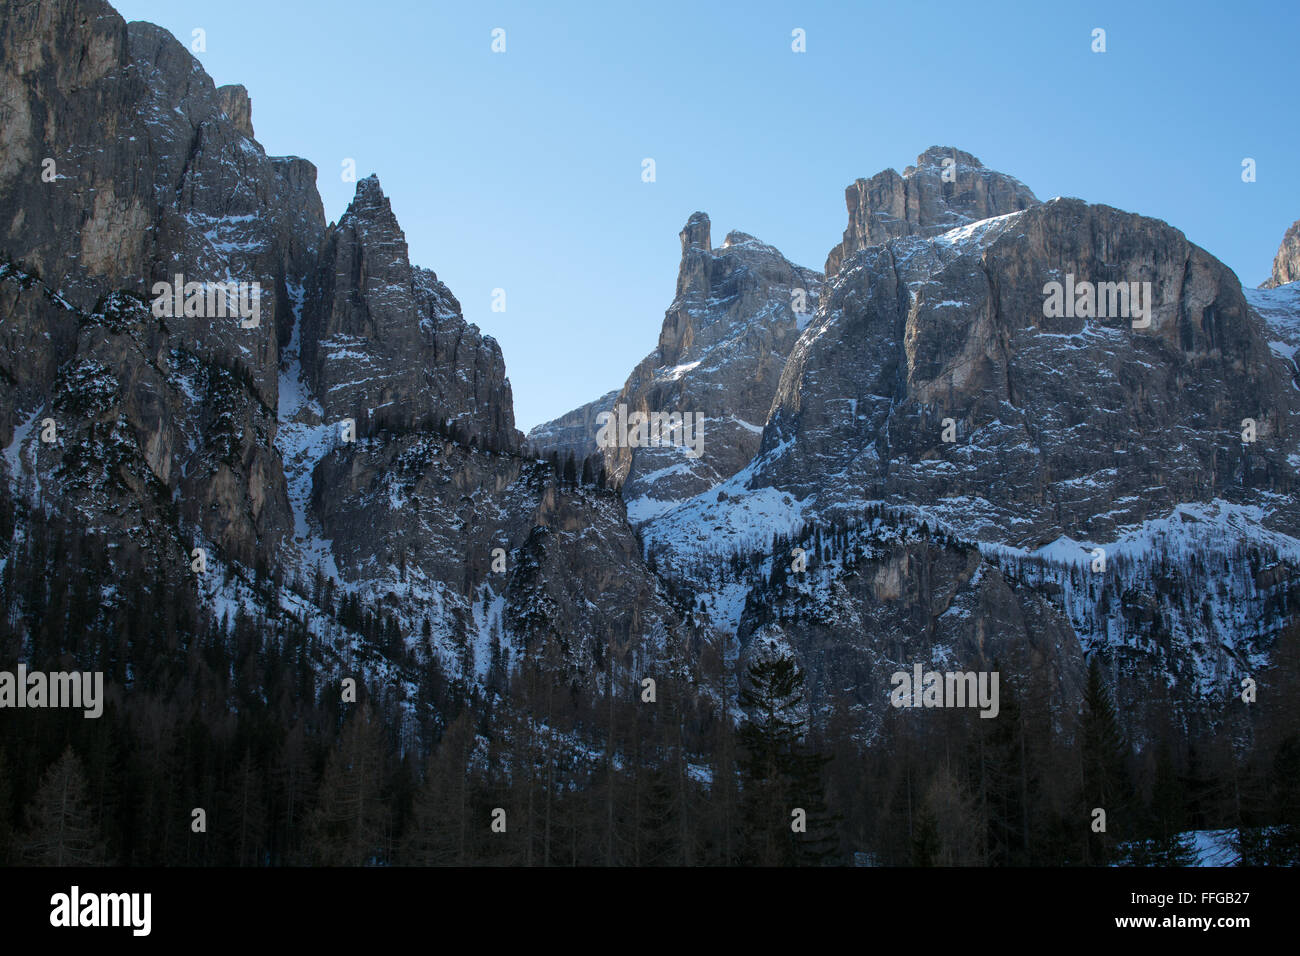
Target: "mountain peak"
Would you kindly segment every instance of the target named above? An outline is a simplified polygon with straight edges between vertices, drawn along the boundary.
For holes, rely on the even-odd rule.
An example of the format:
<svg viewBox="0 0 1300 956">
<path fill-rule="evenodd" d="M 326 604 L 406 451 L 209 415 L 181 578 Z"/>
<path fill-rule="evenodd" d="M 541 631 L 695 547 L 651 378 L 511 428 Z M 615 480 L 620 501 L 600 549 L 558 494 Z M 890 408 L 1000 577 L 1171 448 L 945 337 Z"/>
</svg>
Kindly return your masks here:
<svg viewBox="0 0 1300 956">
<path fill-rule="evenodd" d="M 753 243 L 762 245 L 761 241 L 749 234 L 738 230 L 732 230 L 725 236 L 722 248 L 727 248 L 748 243 Z"/>
<path fill-rule="evenodd" d="M 711 244 L 711 224 L 707 213 L 697 211 L 692 214 L 679 234 L 682 250 L 677 287 L 677 296 L 690 292 L 700 292 L 707 295 L 710 280 Z"/>
<path fill-rule="evenodd" d="M 978 169 L 986 169 L 980 160 L 971 154 L 951 146 L 931 146 L 918 156 L 914 165 L 906 167 L 903 174 L 905 178 L 913 177 L 919 170 L 933 167 L 941 170 L 947 165 L 965 166 Z"/>
<path fill-rule="evenodd" d="M 931 146 L 917 157 L 916 165 L 906 167 L 901 176 L 891 167 L 867 179 L 858 179 L 845 190 L 849 221 L 841 243 L 827 256 L 826 275 L 835 275 L 843 261 L 859 250 L 907 235 L 933 236 L 968 223 L 1020 211 L 1039 202 L 1032 192 L 1016 178 L 987 168 L 974 155 L 952 147 Z"/>
<path fill-rule="evenodd" d="M 338 225 L 353 228 L 363 240 L 371 240 L 391 246 L 395 255 L 405 262 L 407 257 L 405 236 L 392 209 L 391 202 L 384 192 L 376 174 L 371 174 L 357 182 L 354 196 Z"/>
<path fill-rule="evenodd" d="M 372 173 L 357 182 L 352 205 L 363 204 L 372 204 L 382 202 L 387 203 L 387 199 L 376 173 Z"/>
<path fill-rule="evenodd" d="M 691 247 L 700 248 L 707 252 L 711 249 L 711 223 L 707 213 L 697 211 L 691 215 L 679 235 L 682 244 L 683 254 Z"/>
</svg>

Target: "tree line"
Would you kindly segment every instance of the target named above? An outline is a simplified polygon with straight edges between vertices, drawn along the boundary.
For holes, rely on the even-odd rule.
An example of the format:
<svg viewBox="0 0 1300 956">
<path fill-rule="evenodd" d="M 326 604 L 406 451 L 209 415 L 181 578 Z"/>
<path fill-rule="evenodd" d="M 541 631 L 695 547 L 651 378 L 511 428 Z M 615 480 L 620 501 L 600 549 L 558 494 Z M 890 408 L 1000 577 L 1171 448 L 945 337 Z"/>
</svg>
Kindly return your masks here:
<svg viewBox="0 0 1300 956">
<path fill-rule="evenodd" d="M 646 673 L 609 652 L 597 679 L 582 681 L 563 670 L 555 640 L 538 641 L 485 687 L 441 675 L 436 660 L 404 662 L 420 674 L 415 697 L 364 685 L 348 700 L 319 640 L 302 621 L 280 610 L 269 578 L 256 583 L 265 608 L 216 617 L 199 602 L 192 581 L 143 566 L 123 566 L 112 542 L 60 520 L 16 512 L 8 498 L 0 500 L 0 668 L 104 671 L 107 702 L 99 720 L 64 710 L 0 709 L 0 859 L 8 864 L 653 866 L 658 865 L 842 865 L 861 860 L 884 865 L 1087 865 L 1190 862 L 1189 829 L 1233 829 L 1246 862 L 1300 863 L 1300 742 L 1296 696 L 1300 635 L 1294 627 L 1280 640 L 1255 712 L 1238 707 L 1213 739 L 1190 739 L 1176 726 L 1122 726 L 1100 657 L 1092 660 L 1081 711 L 1062 713 L 1037 675 L 1004 673 L 1000 717 L 981 721 L 972 710 L 890 711 L 872 732 L 847 698 L 832 696 L 828 717 L 809 714 L 799 664 L 781 653 L 743 655 L 739 666 L 717 637 L 699 625 Z M 391 621 L 324 582 L 312 583 L 340 626 L 365 630 L 385 654 L 405 646 Z M 848 544 L 840 530 L 812 546 L 840 550 Z"/>
</svg>

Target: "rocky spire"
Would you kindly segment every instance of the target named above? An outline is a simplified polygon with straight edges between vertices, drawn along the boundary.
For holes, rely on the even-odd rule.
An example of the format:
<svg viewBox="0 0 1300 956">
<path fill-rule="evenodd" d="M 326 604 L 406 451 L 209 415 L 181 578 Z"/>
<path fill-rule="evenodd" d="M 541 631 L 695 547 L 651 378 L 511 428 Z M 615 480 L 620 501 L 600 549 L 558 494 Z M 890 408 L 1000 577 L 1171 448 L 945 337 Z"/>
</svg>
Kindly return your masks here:
<svg viewBox="0 0 1300 956">
<path fill-rule="evenodd" d="M 709 290 L 709 264 L 711 260 L 711 224 L 707 213 L 697 211 L 692 214 L 679 234 L 682 248 L 682 255 L 676 289 L 678 297 L 694 291 L 707 295 Z"/>
<path fill-rule="evenodd" d="M 464 320 L 459 303 L 434 273 L 410 265 L 407 241 L 376 175 L 359 180 L 353 200 L 337 224 L 329 232 L 303 314 L 302 363 L 327 418 L 383 421 L 391 426 L 427 426 L 451 418 L 466 432 L 502 448 L 516 446 L 511 392 L 498 343 Z"/>
<path fill-rule="evenodd" d="M 235 129 L 250 139 L 254 137 L 254 131 L 251 119 L 251 101 L 246 88 L 239 84 L 220 86 L 216 91 L 221 110 Z"/>
</svg>

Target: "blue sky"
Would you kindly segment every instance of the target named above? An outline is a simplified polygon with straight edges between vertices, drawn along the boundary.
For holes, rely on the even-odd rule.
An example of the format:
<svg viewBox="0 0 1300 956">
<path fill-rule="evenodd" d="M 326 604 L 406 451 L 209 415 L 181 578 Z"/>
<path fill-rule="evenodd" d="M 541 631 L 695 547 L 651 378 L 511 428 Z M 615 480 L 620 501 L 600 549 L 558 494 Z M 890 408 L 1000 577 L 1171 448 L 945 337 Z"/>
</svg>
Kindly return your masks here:
<svg viewBox="0 0 1300 956">
<path fill-rule="evenodd" d="M 1056 2 L 728 3 L 431 3 L 424 0 L 277 2 L 234 0 L 115 0 L 123 17 L 159 23 L 189 45 L 194 27 L 206 30 L 207 51 L 195 54 L 218 84 L 243 83 L 251 95 L 256 136 L 271 154 L 302 156 L 316 163 L 327 219 L 339 218 L 355 188 L 340 177 L 342 160 L 354 157 L 359 176 L 377 173 L 408 239 L 413 262 L 436 271 L 461 301 L 467 318 L 501 342 L 523 430 L 621 385 L 633 365 L 652 350 L 674 290 L 681 228 L 695 209 L 710 214 L 715 246 L 733 228 L 753 234 L 800 264 L 819 269 L 847 223 L 842 190 L 853 180 L 891 166 L 900 171 L 929 145 L 957 146 L 1025 182 L 1039 197 L 1074 196 L 1164 219 L 1232 267 L 1248 286 L 1264 280 L 1284 230 L 1300 216 L 1300 128 L 1294 107 L 1300 4 L 1287 0 L 1247 4 L 1204 2 Z M 1257 182 L 1240 180 L 1244 157 L 1257 160 Z M 656 160 L 656 182 L 641 182 L 642 159 Z M 491 31 L 506 30 L 506 53 L 493 54 Z M 807 53 L 790 51 L 795 27 L 806 32 Z M 1107 53 L 1093 53 L 1091 33 L 1105 28 Z M 506 312 L 491 311 L 494 288 L 506 289 Z"/>
</svg>

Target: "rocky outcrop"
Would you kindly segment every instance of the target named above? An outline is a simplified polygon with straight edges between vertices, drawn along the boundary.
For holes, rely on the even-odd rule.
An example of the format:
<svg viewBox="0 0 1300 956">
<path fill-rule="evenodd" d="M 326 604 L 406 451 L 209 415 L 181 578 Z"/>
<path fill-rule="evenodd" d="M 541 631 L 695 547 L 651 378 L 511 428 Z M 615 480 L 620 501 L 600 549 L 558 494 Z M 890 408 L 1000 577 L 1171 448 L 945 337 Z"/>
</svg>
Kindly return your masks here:
<svg viewBox="0 0 1300 956">
<path fill-rule="evenodd" d="M 529 440 L 544 452 L 558 447 L 557 440 L 565 435 L 570 447 L 589 447 L 556 426 L 563 421 L 585 426 L 588 413 L 623 409 L 629 422 L 636 415 L 690 414 L 699 433 L 687 429 L 651 448 L 618 443 L 603 449 L 606 470 L 613 481 L 621 483 L 632 521 L 639 522 L 725 480 L 747 465 L 754 453 L 787 355 L 817 305 L 822 279 L 818 273 L 790 263 L 778 250 L 740 231 L 731 231 L 717 249 L 711 246 L 711 222 L 705 213 L 695 212 L 679 234 L 682 251 L 675 297 L 665 316 L 657 348 L 637 366 L 612 401 L 603 399 L 533 431 Z M 692 450 L 684 439 L 697 433 L 701 439 Z M 591 448 L 598 426 L 593 417 Z"/>
<path fill-rule="evenodd" d="M 1273 288 L 1300 280 L 1300 219 L 1287 229 L 1274 260 L 1271 277 L 1261 284 L 1260 288 Z"/>
<path fill-rule="evenodd" d="M 4 114 L 0 168 L 0 255 L 11 264 L 0 291 L 0 442 L 10 447 L 11 480 L 37 483 L 48 494 L 63 486 L 68 507 L 99 528 L 130 527 L 137 539 L 160 536 L 170 520 L 188 523 L 180 539 L 216 544 L 240 561 L 273 560 L 291 518 L 275 449 L 279 348 L 293 326 L 294 296 L 315 263 L 325 224 L 312 164 L 297 158 L 270 158 L 253 138 L 248 95 L 236 86 L 218 89 L 185 48 L 166 31 L 147 23 L 126 24 L 106 3 L 43 0 L 10 6 L 0 21 L 0 109 Z M 257 305 L 255 320 L 209 312 L 209 306 L 159 317 L 150 313 L 156 283 L 173 283 L 179 274 L 183 283 L 242 282 Z M 87 485 L 96 470 L 70 464 L 107 441 L 114 446 L 99 493 Z M 61 443 L 39 446 L 30 423 L 54 418 Z"/>
<path fill-rule="evenodd" d="M 839 498 L 920 503 L 973 539 L 1037 546 L 1063 534 L 1088 539 L 1188 502 L 1287 493 L 1293 477 L 1285 457 L 1296 450 L 1295 397 L 1231 271 L 1162 222 L 1075 200 L 1056 200 L 927 241 L 909 237 L 866 249 L 847 261 L 787 364 L 764 441 L 764 450 L 790 449 L 754 479 L 803 496 L 826 492 L 829 474 Z M 1046 317 L 1044 286 L 1071 276 L 1079 282 L 1149 282 L 1154 304 L 1148 329 L 1134 329 L 1131 316 Z M 1243 420 L 1255 420 L 1259 441 L 1242 444 Z"/>
<path fill-rule="evenodd" d="M 846 189 L 845 197 L 850 219 L 842 241 L 829 255 L 824 269 L 827 277 L 835 276 L 845 259 L 859 250 L 897 238 L 909 236 L 931 237 L 965 224 L 1026 209 L 1037 202 L 1031 190 L 1014 178 L 987 168 L 971 154 L 949 147 L 931 147 L 917 157 L 915 166 L 908 166 L 901 175 L 889 168 L 868 179 L 858 179 Z"/>
<path fill-rule="evenodd" d="M 187 567 L 195 546 L 251 567 L 281 560 L 280 547 L 293 524 L 280 459 L 272 444 L 277 425 L 275 413 L 261 402 L 246 371 L 212 362 L 186 348 L 140 297 L 120 291 L 107 295 L 93 314 L 69 305 L 36 278 L 0 266 L 0 304 L 41 298 L 75 337 L 74 353 L 60 364 L 43 403 L 19 423 L 7 457 L 11 484 L 19 497 L 38 501 L 84 528 L 110 537 L 127 564 L 143 563 L 173 569 Z M 39 310 L 21 307 L 27 315 Z"/>
<path fill-rule="evenodd" d="M 329 420 L 353 418 L 363 425 L 374 422 L 407 429 L 449 421 L 471 438 L 494 448 L 517 448 L 512 397 L 501 351 L 496 341 L 464 321 L 458 301 L 434 273 L 410 265 L 405 237 L 375 176 L 358 181 L 355 199 L 324 241 L 320 264 L 310 286 L 303 315 L 302 360 L 307 379 Z"/>
<path fill-rule="evenodd" d="M 1295 386 L 1300 390 L 1300 283 L 1289 283 L 1271 288 L 1243 289 L 1247 302 L 1261 318 L 1269 347 L 1292 373 Z"/>
<path fill-rule="evenodd" d="M 859 709 L 862 731 L 872 733 L 890 710 L 891 676 L 920 664 L 924 670 L 999 672 L 999 707 L 1006 705 L 1013 681 L 1023 690 L 1031 681 L 1049 697 L 1053 709 L 1064 713 L 1080 698 L 1085 670 L 1083 649 L 1066 614 L 1043 592 L 1018 586 L 974 548 L 878 522 L 848 536 L 853 544 L 847 555 L 814 556 L 813 570 L 783 576 L 779 586 L 759 589 L 749 597 L 737 631 L 748 655 L 755 645 L 775 641 L 790 648 L 813 679 L 809 681 L 810 707 L 824 719 L 829 716 L 832 697 L 847 698 Z"/>
<path fill-rule="evenodd" d="M 572 677 L 587 680 L 604 669 L 608 652 L 622 662 L 635 652 L 651 659 L 663 652 L 679 623 L 645 564 L 619 497 L 611 491 L 561 486 L 545 464 L 463 446 L 434 436 L 413 434 L 338 446 L 323 458 L 314 475 L 314 506 L 343 575 L 417 635 L 428 617 L 436 652 L 472 676 L 487 676 L 492 654 L 504 654 L 507 663 L 550 644 Z"/>
<path fill-rule="evenodd" d="M 238 84 L 219 87 L 216 91 L 222 112 L 238 132 L 249 139 L 254 137 L 251 115 L 251 101 L 245 87 Z"/>
</svg>

